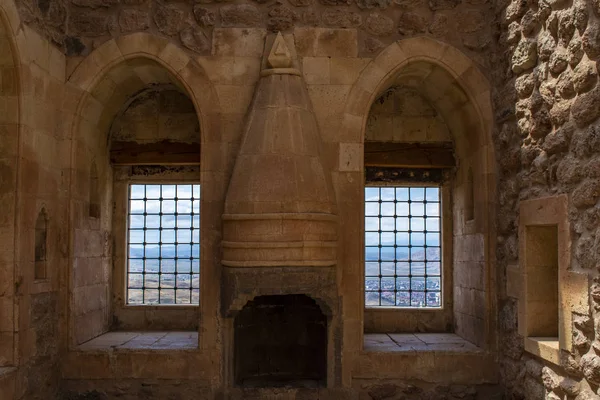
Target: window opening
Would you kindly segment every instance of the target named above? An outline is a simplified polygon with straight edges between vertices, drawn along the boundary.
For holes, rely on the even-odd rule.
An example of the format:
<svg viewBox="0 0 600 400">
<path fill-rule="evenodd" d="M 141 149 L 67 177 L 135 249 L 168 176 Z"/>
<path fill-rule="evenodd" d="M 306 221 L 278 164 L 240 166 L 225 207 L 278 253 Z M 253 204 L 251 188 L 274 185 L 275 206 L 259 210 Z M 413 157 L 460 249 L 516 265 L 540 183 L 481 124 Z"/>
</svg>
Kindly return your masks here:
<svg viewBox="0 0 600 400">
<path fill-rule="evenodd" d="M 441 253 L 441 192 L 440 187 L 420 186 L 365 186 L 365 306 L 390 306 L 414 308 L 440 308 L 442 300 Z"/>
<path fill-rule="evenodd" d="M 35 229 L 34 270 L 34 279 L 38 280 L 47 279 L 47 270 L 46 266 L 47 258 L 47 215 L 45 210 L 43 207 L 38 216 L 36 222 Z"/>
<path fill-rule="evenodd" d="M 127 296 L 127 304 L 138 305 L 169 304 L 199 304 L 200 232 L 200 184 L 132 184 L 129 188 Z"/>
</svg>

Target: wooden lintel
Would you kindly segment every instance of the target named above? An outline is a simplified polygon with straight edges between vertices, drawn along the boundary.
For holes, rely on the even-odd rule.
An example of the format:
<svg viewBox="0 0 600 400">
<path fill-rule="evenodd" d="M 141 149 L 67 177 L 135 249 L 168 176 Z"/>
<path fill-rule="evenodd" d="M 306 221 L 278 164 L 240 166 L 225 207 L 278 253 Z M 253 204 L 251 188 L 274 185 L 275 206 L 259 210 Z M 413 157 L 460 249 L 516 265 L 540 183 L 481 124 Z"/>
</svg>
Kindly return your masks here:
<svg viewBox="0 0 600 400">
<path fill-rule="evenodd" d="M 454 156 L 452 143 L 434 143 L 430 144 L 418 143 L 414 144 L 408 143 L 380 142 L 365 142 L 364 147 L 364 162 L 365 166 L 397 167 L 420 168 L 453 168 L 456 164 Z"/>
<path fill-rule="evenodd" d="M 110 158 L 112 164 L 117 165 L 195 165 L 200 164 L 200 145 L 196 143 L 187 143 L 173 142 L 169 140 L 146 144 L 135 142 L 129 142 L 119 141 L 111 143 Z"/>
</svg>

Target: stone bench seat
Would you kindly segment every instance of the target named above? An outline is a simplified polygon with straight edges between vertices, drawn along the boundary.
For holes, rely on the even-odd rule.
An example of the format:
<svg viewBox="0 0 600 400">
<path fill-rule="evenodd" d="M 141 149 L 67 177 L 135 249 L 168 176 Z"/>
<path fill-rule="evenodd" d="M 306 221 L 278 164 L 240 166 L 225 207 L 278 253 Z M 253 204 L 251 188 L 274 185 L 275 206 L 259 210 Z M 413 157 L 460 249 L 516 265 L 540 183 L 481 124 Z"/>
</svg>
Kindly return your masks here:
<svg viewBox="0 0 600 400">
<path fill-rule="evenodd" d="M 118 331 L 105 333 L 78 346 L 76 350 L 83 351 L 92 351 L 111 350 L 189 350 L 198 349 L 198 332 L 193 331 L 159 331 L 146 332 L 136 331 L 132 332 L 126 331 Z"/>
<path fill-rule="evenodd" d="M 364 349 L 354 361 L 353 379 L 359 382 L 369 382 L 374 379 L 399 380 L 413 380 L 433 383 L 437 382 L 450 381 L 454 384 L 470 385 L 477 384 L 488 384 L 495 385 L 498 381 L 498 368 L 491 354 L 455 334 L 447 333 L 417 334 L 364 334 Z"/>
<path fill-rule="evenodd" d="M 433 351 L 442 352 L 481 352 L 482 350 L 473 344 L 453 333 L 398 333 L 382 334 L 377 333 L 373 334 L 364 334 L 364 351 L 369 352 L 429 352 Z"/>
</svg>

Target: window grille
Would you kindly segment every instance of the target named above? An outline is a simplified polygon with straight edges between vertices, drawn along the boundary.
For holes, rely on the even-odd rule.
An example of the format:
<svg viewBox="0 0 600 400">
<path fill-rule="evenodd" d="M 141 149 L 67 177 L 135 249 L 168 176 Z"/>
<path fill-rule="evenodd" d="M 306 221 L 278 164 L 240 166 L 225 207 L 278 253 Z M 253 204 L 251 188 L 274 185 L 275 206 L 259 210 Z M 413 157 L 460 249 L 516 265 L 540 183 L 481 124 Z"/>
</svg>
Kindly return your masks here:
<svg viewBox="0 0 600 400">
<path fill-rule="evenodd" d="M 391 306 L 413 308 L 440 308 L 442 299 L 441 250 L 440 187 L 415 186 L 365 186 L 365 306 Z"/>
<path fill-rule="evenodd" d="M 200 184 L 132 184 L 129 188 L 128 233 L 127 303 L 134 305 L 175 304 L 199 304 L 200 232 Z"/>
</svg>

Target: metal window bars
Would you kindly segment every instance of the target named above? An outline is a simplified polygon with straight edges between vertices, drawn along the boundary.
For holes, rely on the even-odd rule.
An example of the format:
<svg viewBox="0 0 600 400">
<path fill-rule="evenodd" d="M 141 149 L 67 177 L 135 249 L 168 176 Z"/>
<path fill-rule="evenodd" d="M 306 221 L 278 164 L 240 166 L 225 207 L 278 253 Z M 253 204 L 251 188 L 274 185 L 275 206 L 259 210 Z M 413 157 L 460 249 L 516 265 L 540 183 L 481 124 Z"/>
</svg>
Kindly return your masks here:
<svg viewBox="0 0 600 400">
<path fill-rule="evenodd" d="M 440 187 L 418 186 L 365 186 L 365 306 L 387 306 L 413 308 L 440 308 L 442 304 L 441 227 Z"/>
<path fill-rule="evenodd" d="M 200 240 L 200 184 L 130 184 L 129 189 L 127 264 L 127 304 L 134 305 L 199 304 Z"/>
</svg>

